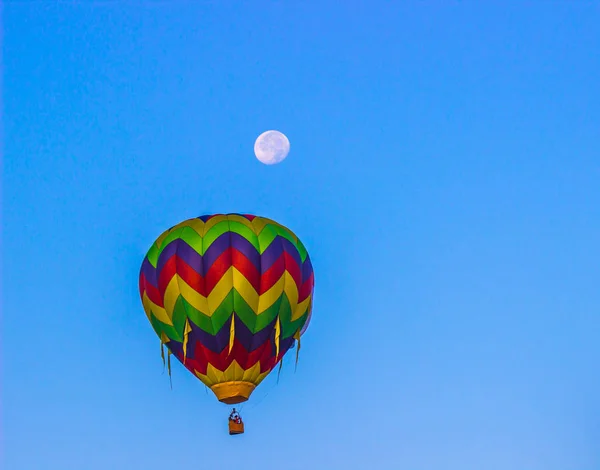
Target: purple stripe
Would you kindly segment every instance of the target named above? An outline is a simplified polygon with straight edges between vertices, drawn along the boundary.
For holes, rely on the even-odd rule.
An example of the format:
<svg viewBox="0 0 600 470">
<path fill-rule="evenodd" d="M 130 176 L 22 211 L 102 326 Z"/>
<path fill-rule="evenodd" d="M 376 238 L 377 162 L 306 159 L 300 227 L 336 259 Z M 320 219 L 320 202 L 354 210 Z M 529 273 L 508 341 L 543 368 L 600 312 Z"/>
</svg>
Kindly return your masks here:
<svg viewBox="0 0 600 470">
<path fill-rule="evenodd" d="M 166 345 L 176 357 L 182 361 L 183 355 L 183 344 L 174 340 L 171 340 L 166 343 Z"/>
<path fill-rule="evenodd" d="M 202 257 L 204 262 L 205 272 L 207 272 L 213 264 L 218 257 L 230 246 L 230 232 L 225 232 L 215 239 L 210 246 L 206 251 Z"/>
<path fill-rule="evenodd" d="M 241 320 L 236 324 L 236 328 L 240 323 L 243 325 L 242 331 L 240 337 L 240 341 L 248 350 L 250 352 L 255 350 L 262 346 L 270 337 L 275 328 L 275 324 L 277 319 L 276 317 L 274 320 L 259 331 L 253 334 L 250 331 L 243 323 Z M 238 336 L 237 329 L 236 331 L 236 339 Z"/>
<path fill-rule="evenodd" d="M 280 237 L 276 237 L 267 249 L 263 253 L 261 257 L 261 268 L 260 272 L 263 274 L 278 260 L 283 253 L 283 248 L 281 243 L 276 239 Z"/>
<path fill-rule="evenodd" d="M 254 265 L 257 269 L 260 265 L 260 256 L 252 244 L 239 235 L 229 232 L 227 232 L 216 239 L 206 252 L 204 256 L 199 255 L 188 243 L 181 239 L 177 239 L 173 241 L 163 250 L 159 256 L 159 261 L 157 265 L 162 269 L 169 258 L 175 254 L 184 261 L 195 271 L 203 277 L 206 273 L 206 269 L 210 268 L 216 259 L 222 254 L 224 250 L 230 246 L 229 233 L 232 235 L 231 245 L 244 254 Z"/>
<path fill-rule="evenodd" d="M 304 334 L 308 327 L 310 323 L 312 316 L 312 309 L 311 309 L 308 314 L 308 316 L 300 332 L 300 336 L 302 336 Z"/>
<path fill-rule="evenodd" d="M 167 261 L 175 254 L 184 261 L 200 275 L 204 277 L 207 271 L 221 254 L 230 246 L 242 252 L 262 275 L 278 260 L 285 251 L 301 266 L 302 282 L 309 278 L 312 268 L 308 256 L 303 265 L 300 260 L 300 255 L 296 247 L 284 237 L 277 236 L 261 256 L 252 244 L 242 236 L 233 232 L 225 232 L 214 241 L 203 256 L 199 255 L 185 240 L 179 238 L 174 240 L 164 247 L 158 258 L 157 267 L 152 278 L 147 278 L 155 282 Z M 142 268 L 149 275 L 154 268 L 149 263 L 144 262 Z"/>
<path fill-rule="evenodd" d="M 300 267 L 302 266 L 302 263 L 300 255 L 296 246 L 287 239 L 283 237 L 280 237 L 282 242 L 283 248 L 287 254 L 288 253 L 295 261 L 299 268 Z"/>
<path fill-rule="evenodd" d="M 187 356 L 192 359 L 195 358 L 195 351 L 193 346 L 198 342 L 204 347 L 219 355 L 229 344 L 229 331 L 231 320 L 229 320 L 218 333 L 216 337 L 208 334 L 190 322 L 192 330 L 189 334 Z M 235 336 L 236 340 L 242 344 L 249 354 L 260 347 L 270 340 L 272 344 L 271 356 L 275 356 L 276 352 L 275 341 L 275 321 L 272 322 L 260 332 L 252 335 L 249 331 L 236 315 L 236 332 Z M 172 340 L 166 344 L 176 357 L 183 358 L 183 343 Z M 285 353 L 294 345 L 295 341 L 293 337 L 289 337 L 280 339 L 280 353 Z"/>
<path fill-rule="evenodd" d="M 157 278 L 160 272 L 168 260 L 175 254 L 201 275 L 203 275 L 203 257 L 200 255 L 182 239 L 176 239 L 169 243 L 160 254 L 157 263 Z"/>
<path fill-rule="evenodd" d="M 144 275 L 148 283 L 157 288 L 157 274 L 156 269 L 152 266 L 147 257 L 145 257 L 140 270 L 140 273 Z"/>
<path fill-rule="evenodd" d="M 205 266 L 209 269 L 217 258 L 228 248 L 230 247 L 234 248 L 244 254 L 248 259 L 258 270 L 261 263 L 261 257 L 260 255 L 252 243 L 239 234 L 234 232 L 225 232 L 216 239 L 207 250 L 204 256 L 204 260 Z"/>
<path fill-rule="evenodd" d="M 165 264 L 177 251 L 177 246 L 180 240 L 181 239 L 175 239 L 163 248 L 160 253 L 157 262 L 157 273 L 160 273 Z"/>
<path fill-rule="evenodd" d="M 231 231 L 231 246 L 242 253 L 256 268 L 260 272 L 261 256 L 254 246 L 245 238 L 239 234 Z"/>
<path fill-rule="evenodd" d="M 311 277 L 310 276 L 313 272 L 313 270 L 311 262 L 309 257 L 307 256 L 302 266 L 302 278 L 301 280 L 302 284 L 307 280 Z"/>
<path fill-rule="evenodd" d="M 294 338 L 293 337 L 289 337 L 289 338 L 280 339 L 280 354 L 283 356 L 290 349 L 294 342 Z M 273 333 L 273 338 L 272 355 L 275 356 L 276 354 L 276 349 L 274 339 L 274 335 Z"/>
<path fill-rule="evenodd" d="M 179 239 L 179 242 L 177 246 L 177 256 L 181 259 L 199 274 L 202 276 L 204 275 L 204 261 L 202 256 L 197 253 L 195 249 L 191 247 L 188 243 L 183 240 Z"/>
<path fill-rule="evenodd" d="M 190 321 L 191 330 L 188 337 L 188 341 L 192 344 L 199 342 L 205 347 L 211 351 L 219 354 L 229 343 L 229 337 L 231 321 L 231 317 L 223 326 L 219 332 L 214 336 L 206 332 Z M 189 347 L 188 350 L 190 357 L 193 357 L 193 351 Z"/>
<path fill-rule="evenodd" d="M 192 330 L 189 334 L 188 341 L 192 344 L 198 342 L 211 351 L 218 354 L 222 352 L 224 348 L 228 347 L 230 338 L 231 316 L 215 336 L 206 332 L 191 322 L 190 323 Z M 235 338 L 249 353 L 261 347 L 272 335 L 275 327 L 275 320 L 253 335 L 240 318 L 235 313 Z M 192 354 L 191 347 L 188 353 Z"/>
<path fill-rule="evenodd" d="M 284 252 L 288 253 L 296 262 L 298 266 L 302 266 L 301 258 L 298 249 L 294 244 L 284 237 L 277 235 L 267 249 L 263 253 L 261 259 L 261 274 L 263 274 L 272 266 L 275 261 L 277 261 Z"/>
</svg>

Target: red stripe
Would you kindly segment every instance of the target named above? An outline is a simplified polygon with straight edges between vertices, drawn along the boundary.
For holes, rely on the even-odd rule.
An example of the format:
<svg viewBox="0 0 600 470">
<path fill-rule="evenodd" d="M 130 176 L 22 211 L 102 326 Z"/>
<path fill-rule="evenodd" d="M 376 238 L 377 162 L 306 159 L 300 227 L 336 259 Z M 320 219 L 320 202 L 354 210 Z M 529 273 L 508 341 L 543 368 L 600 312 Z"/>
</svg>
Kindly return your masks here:
<svg viewBox="0 0 600 470">
<path fill-rule="evenodd" d="M 199 274 L 191 267 L 181 258 L 175 255 L 176 259 L 176 264 L 177 274 L 192 288 L 201 295 L 206 296 L 205 291 L 205 279 Z"/>
<path fill-rule="evenodd" d="M 140 277 L 140 286 L 141 290 L 140 293 L 143 299 L 143 292 L 145 291 L 149 299 L 155 304 L 161 307 L 164 307 L 163 299 L 160 293 L 146 278 L 143 272 Z"/>
<path fill-rule="evenodd" d="M 159 274 L 158 281 L 158 289 L 162 297 L 163 296 L 169 283 L 173 277 L 177 272 L 177 262 L 176 255 L 172 255 L 166 262 L 158 274 Z"/>
<path fill-rule="evenodd" d="M 192 372 L 196 371 L 206 376 L 208 364 L 221 371 L 225 371 L 235 360 L 245 371 L 260 362 L 260 372 L 263 373 L 272 370 L 276 363 L 276 357 L 272 354 L 273 346 L 270 339 L 250 353 L 235 339 L 230 355 L 228 346 L 220 353 L 215 353 L 204 347 L 201 343 L 197 342 L 194 346 L 194 358 L 187 357 L 185 366 Z M 184 358 L 178 358 L 180 361 Z"/>
<path fill-rule="evenodd" d="M 155 304 L 159 297 L 163 297 L 169 283 L 177 273 L 188 285 L 203 296 L 208 296 L 230 267 L 235 267 L 250 283 L 256 291 L 262 294 L 269 290 L 281 277 L 286 269 L 295 281 L 296 285 L 300 286 L 301 271 L 291 255 L 284 252 L 262 276 L 250 260 L 241 252 L 236 249 L 229 247 L 215 260 L 205 277 L 199 274 L 181 258 L 175 254 L 166 261 L 159 273 L 158 284 L 158 291 L 150 285 L 145 288 L 147 292 L 157 293 L 152 299 Z"/>
<path fill-rule="evenodd" d="M 176 273 L 191 287 L 202 296 L 208 296 L 230 267 L 234 266 L 250 283 L 257 292 L 262 295 L 275 285 L 281 278 L 286 270 L 294 280 L 299 292 L 299 302 L 308 297 L 314 288 L 314 273 L 301 285 L 301 269 L 292 256 L 285 251 L 262 276 L 248 258 L 241 252 L 236 249 L 229 247 L 216 259 L 204 278 L 199 274 L 182 259 L 175 254 L 166 261 L 159 273 L 157 290 L 146 278 L 142 272 L 140 276 L 140 296 L 144 288 L 150 300 L 160 306 L 164 306 L 163 299 L 167 286 Z"/>
<path fill-rule="evenodd" d="M 298 301 L 299 303 L 306 299 L 312 292 L 314 287 L 314 275 L 315 274 L 311 273 L 310 277 L 302 284 L 299 290 L 299 294 Z"/>
<path fill-rule="evenodd" d="M 285 270 L 285 266 L 284 257 L 280 256 L 265 273 L 261 276 L 260 283 L 260 289 L 259 294 L 261 295 L 266 292 L 280 279 L 283 274 Z"/>
<path fill-rule="evenodd" d="M 263 275 L 261 279 L 259 294 L 263 294 L 275 285 L 279 281 L 286 271 L 291 275 L 298 289 L 300 289 L 301 283 L 301 270 L 300 268 L 292 256 L 286 252 L 284 252 Z"/>
<path fill-rule="evenodd" d="M 232 248 L 228 247 L 223 252 L 214 262 L 205 275 L 205 287 L 206 295 L 210 295 L 216 284 L 220 281 L 223 276 L 232 265 Z"/>
<path fill-rule="evenodd" d="M 254 289 L 258 292 L 260 285 L 260 274 L 252 262 L 241 252 L 236 249 L 232 249 L 232 265 L 247 279 Z"/>
<path fill-rule="evenodd" d="M 301 285 L 301 269 L 294 258 L 288 253 L 284 251 L 284 257 L 285 269 L 291 276 L 294 280 L 298 289 Z"/>
<path fill-rule="evenodd" d="M 144 274 L 143 272 L 139 274 L 138 286 L 140 297 L 141 298 L 143 298 L 143 294 L 145 290 L 145 285 L 146 279 Z"/>
</svg>

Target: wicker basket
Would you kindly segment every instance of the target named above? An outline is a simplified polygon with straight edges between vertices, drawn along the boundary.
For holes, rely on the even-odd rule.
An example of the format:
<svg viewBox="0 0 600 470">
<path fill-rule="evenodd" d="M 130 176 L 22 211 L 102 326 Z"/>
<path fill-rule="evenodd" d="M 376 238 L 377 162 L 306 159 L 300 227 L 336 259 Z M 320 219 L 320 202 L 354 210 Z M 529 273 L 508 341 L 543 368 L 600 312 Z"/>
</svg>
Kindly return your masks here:
<svg viewBox="0 0 600 470">
<path fill-rule="evenodd" d="M 244 433 L 244 426 L 243 422 L 238 423 L 232 420 L 229 420 L 229 434 L 231 435 L 240 434 Z"/>
</svg>

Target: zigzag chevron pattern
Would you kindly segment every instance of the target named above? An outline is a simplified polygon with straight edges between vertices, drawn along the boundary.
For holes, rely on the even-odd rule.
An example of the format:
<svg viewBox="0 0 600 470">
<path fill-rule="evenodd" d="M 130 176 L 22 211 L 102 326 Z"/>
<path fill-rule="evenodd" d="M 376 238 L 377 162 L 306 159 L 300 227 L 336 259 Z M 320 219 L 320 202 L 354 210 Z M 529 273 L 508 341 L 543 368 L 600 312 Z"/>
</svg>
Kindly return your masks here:
<svg viewBox="0 0 600 470">
<path fill-rule="evenodd" d="M 258 385 L 278 363 L 307 327 L 312 308 L 314 277 L 309 255 L 298 237 L 285 227 L 268 218 L 238 214 L 204 215 L 184 221 L 160 235 L 143 260 L 139 278 L 139 290 L 145 312 L 156 333 L 178 360 L 208 386 L 229 381 L 248 381 Z"/>
</svg>

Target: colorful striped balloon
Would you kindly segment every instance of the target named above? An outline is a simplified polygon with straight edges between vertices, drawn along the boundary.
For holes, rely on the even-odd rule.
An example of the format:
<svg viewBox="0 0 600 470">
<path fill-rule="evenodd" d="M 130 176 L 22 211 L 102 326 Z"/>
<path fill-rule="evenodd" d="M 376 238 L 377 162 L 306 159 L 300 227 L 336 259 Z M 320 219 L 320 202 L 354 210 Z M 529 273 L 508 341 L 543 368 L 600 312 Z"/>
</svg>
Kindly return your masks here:
<svg viewBox="0 0 600 470">
<path fill-rule="evenodd" d="M 212 390 L 221 402 L 233 404 L 247 400 L 254 389 L 274 368 L 305 330 L 312 308 L 314 277 L 309 255 L 298 237 L 287 228 L 270 219 L 251 215 L 231 214 L 216 214 L 187 220 L 164 232 L 151 247 L 143 261 L 139 281 L 140 294 L 146 315 L 161 341 L 178 360 Z"/>
</svg>

